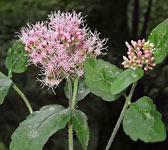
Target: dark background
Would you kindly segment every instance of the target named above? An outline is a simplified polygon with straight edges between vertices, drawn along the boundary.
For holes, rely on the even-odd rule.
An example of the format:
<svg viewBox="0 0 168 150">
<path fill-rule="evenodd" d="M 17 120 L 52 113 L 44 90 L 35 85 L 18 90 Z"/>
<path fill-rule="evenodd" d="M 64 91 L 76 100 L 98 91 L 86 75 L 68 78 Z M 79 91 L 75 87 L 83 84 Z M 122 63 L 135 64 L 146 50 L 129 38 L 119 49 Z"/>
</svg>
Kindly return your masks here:
<svg viewBox="0 0 168 150">
<path fill-rule="evenodd" d="M 84 16 L 87 15 L 86 22 L 93 32 L 95 28 L 102 33 L 101 37 L 109 38 L 107 45 L 108 45 L 108 54 L 102 57 L 105 60 L 107 60 L 121 68 L 122 56 L 126 54 L 127 49 L 124 44 L 126 40 L 128 41 L 146 38 L 153 28 L 166 18 L 168 18 L 168 0 L 0 0 L 0 70 L 6 74 L 8 73 L 4 66 L 4 63 L 8 48 L 10 48 L 12 44 L 17 38 L 16 36 L 22 26 L 26 26 L 26 22 L 33 23 L 39 20 L 46 20 L 51 11 L 60 10 L 65 11 L 76 10 L 77 12 L 81 11 Z M 111 103 L 103 101 L 99 97 L 89 94 L 85 99 L 78 104 L 78 108 L 85 112 L 87 114 L 90 128 L 90 140 L 88 150 L 103 150 L 118 118 L 124 102 L 123 98 L 120 99 Z M 133 98 L 133 102 L 144 95 L 152 97 L 157 107 L 157 110 L 161 112 L 163 116 L 163 120 L 168 130 L 168 64 L 166 59 L 164 62 L 155 67 L 154 71 L 148 71 L 138 84 Z M 39 72 L 39 68 L 33 66 L 29 66 L 27 71 L 22 74 L 14 74 L 14 81 L 23 91 L 30 101 L 34 110 L 37 110 L 43 106 L 49 104 L 60 104 L 67 107 L 68 102 L 64 95 L 64 82 L 55 90 L 57 94 L 55 96 L 52 91 L 45 88 L 41 89 L 40 83 L 36 81 L 36 77 Z M 20 97 L 11 88 L 10 91 L 4 102 L 0 107 L 0 150 L 7 150 L 10 142 L 11 135 L 18 126 L 20 122 L 24 120 L 29 113 Z M 116 150 L 168 150 L 168 138 L 163 142 L 150 144 L 146 144 L 140 141 L 135 142 L 131 141 L 129 137 L 125 135 L 121 125 L 119 132 L 118 132 L 111 149 Z M 55 135 L 51 137 L 47 144 L 45 145 L 44 150 L 68 150 L 67 129 L 58 131 Z M 80 145 L 75 136 L 75 150 L 81 150 Z"/>
</svg>

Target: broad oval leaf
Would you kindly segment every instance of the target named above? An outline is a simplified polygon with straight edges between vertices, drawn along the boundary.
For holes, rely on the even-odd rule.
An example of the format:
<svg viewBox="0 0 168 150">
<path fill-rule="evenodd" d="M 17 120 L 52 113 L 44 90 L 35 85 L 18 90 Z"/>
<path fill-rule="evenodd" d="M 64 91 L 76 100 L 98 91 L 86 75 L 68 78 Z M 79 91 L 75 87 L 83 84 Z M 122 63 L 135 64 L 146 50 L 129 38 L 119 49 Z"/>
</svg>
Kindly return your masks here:
<svg viewBox="0 0 168 150">
<path fill-rule="evenodd" d="M 89 139 L 89 129 L 87 121 L 87 116 L 82 112 L 79 110 L 75 109 L 73 110 L 72 111 L 72 122 L 74 130 L 84 150 L 86 150 L 88 145 Z"/>
<path fill-rule="evenodd" d="M 25 46 L 21 41 L 17 41 L 13 44 L 12 49 L 11 47 L 8 51 L 8 54 L 5 61 L 5 65 L 8 70 L 9 74 L 11 75 L 12 72 L 16 73 L 20 73 L 24 72 L 27 68 L 27 58 L 26 54 L 27 54 L 25 50 Z"/>
<path fill-rule="evenodd" d="M 149 41 L 153 43 L 154 43 L 155 47 L 155 51 L 154 55 L 155 61 L 156 64 L 160 63 L 167 57 L 168 53 L 168 19 L 166 19 L 166 20 L 159 24 L 151 33 L 148 38 Z"/>
<path fill-rule="evenodd" d="M 12 80 L 5 76 L 0 76 L 0 104 L 2 104 L 5 98 L 8 93 L 8 91 L 12 83 Z"/>
<path fill-rule="evenodd" d="M 49 138 L 51 136 L 56 132 L 61 129 L 65 128 L 65 127 L 67 123 L 70 119 L 71 115 L 70 109 L 65 109 L 60 105 L 49 105 L 44 107 L 38 111 L 34 112 L 33 114 L 28 116 L 26 120 L 22 122 L 13 134 L 11 139 L 12 139 L 11 143 L 10 144 L 10 150 L 42 150 L 43 147 Z"/>
<path fill-rule="evenodd" d="M 76 99 L 76 101 L 79 101 L 85 98 L 90 92 L 90 90 L 85 83 L 84 79 L 80 79 L 78 82 L 78 89 Z M 68 99 L 69 99 L 69 93 L 68 82 L 66 82 L 64 89 L 65 94 Z M 71 81 L 72 85 L 72 89 L 73 87 L 73 81 Z"/>
<path fill-rule="evenodd" d="M 110 89 L 112 94 L 115 94 L 113 95 L 117 94 L 121 93 L 121 92 L 134 82 L 138 80 L 144 76 L 144 71 L 140 68 L 135 69 L 137 70 L 129 69 L 128 69 L 124 71 L 120 74 L 118 76 L 113 82 L 112 86 L 111 84 L 111 89 Z"/>
<path fill-rule="evenodd" d="M 129 135 L 132 140 L 136 141 L 139 139 L 147 143 L 148 142 L 159 142 L 165 140 L 166 136 L 166 130 L 164 125 L 161 119 L 161 114 L 157 111 L 155 106 L 151 98 L 145 96 L 134 102 L 136 103 L 131 104 L 130 108 L 126 111 L 125 116 L 123 122 L 123 127 L 126 134 Z"/>
<path fill-rule="evenodd" d="M 123 71 L 117 67 L 116 66 L 111 64 L 108 62 L 104 61 L 100 59 L 101 60 L 96 60 L 89 58 L 88 57 L 85 61 L 84 67 L 85 73 L 85 81 L 91 92 L 96 95 L 102 97 L 102 99 L 108 101 L 112 101 L 116 100 L 119 96 L 114 94 L 114 95 L 110 92 L 110 88 L 113 83 L 113 82 L 118 75 Z"/>
</svg>

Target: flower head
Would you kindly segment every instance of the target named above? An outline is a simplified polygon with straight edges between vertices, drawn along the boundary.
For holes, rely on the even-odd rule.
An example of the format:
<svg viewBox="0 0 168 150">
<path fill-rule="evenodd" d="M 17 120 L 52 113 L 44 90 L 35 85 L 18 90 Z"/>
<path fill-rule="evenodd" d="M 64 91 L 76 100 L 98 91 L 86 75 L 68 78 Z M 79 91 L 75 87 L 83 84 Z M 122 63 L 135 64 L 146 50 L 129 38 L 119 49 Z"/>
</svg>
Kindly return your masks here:
<svg viewBox="0 0 168 150">
<path fill-rule="evenodd" d="M 150 41 L 145 42 L 144 38 L 143 40 L 138 40 L 138 42 L 133 41 L 132 39 L 131 44 L 131 45 L 127 42 L 126 41 L 126 45 L 128 48 L 128 53 L 127 51 L 128 57 L 128 58 L 124 56 L 123 57 L 124 60 L 122 64 L 123 64 L 125 68 L 131 68 L 135 70 L 138 67 L 140 67 L 144 69 L 145 71 L 150 69 L 151 71 L 156 64 L 154 62 L 154 56 L 153 58 L 154 50 L 154 46 L 155 48 L 154 44 L 149 42 Z"/>
<path fill-rule="evenodd" d="M 54 87 L 58 85 L 64 78 L 75 75 L 82 76 L 84 72 L 83 69 L 84 62 L 87 57 L 95 58 L 99 55 L 102 54 L 102 50 L 105 49 L 104 44 L 106 43 L 106 39 L 101 40 L 99 37 L 99 33 L 96 32 L 92 33 L 84 24 L 84 20 L 80 13 L 76 13 L 74 10 L 72 13 L 66 13 L 58 11 L 49 15 L 49 22 L 38 22 L 34 25 L 29 25 L 25 28 L 22 28 L 20 36 L 20 40 L 25 44 L 25 50 L 28 52 L 29 62 L 31 64 L 39 65 L 42 69 L 43 78 L 41 80 L 43 84 L 50 87 Z"/>
</svg>

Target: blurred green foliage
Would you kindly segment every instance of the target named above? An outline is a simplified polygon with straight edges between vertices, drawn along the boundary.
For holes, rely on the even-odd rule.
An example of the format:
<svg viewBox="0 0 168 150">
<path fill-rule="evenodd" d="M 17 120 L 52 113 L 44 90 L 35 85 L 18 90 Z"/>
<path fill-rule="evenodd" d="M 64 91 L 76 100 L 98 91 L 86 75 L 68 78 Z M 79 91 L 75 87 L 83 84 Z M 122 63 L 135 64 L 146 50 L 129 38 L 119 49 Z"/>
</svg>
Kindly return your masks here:
<svg viewBox="0 0 168 150">
<path fill-rule="evenodd" d="M 101 33 L 101 37 L 109 38 L 107 45 L 108 45 L 108 54 L 102 57 L 121 68 L 122 56 L 126 54 L 126 48 L 123 42 L 141 37 L 145 20 L 145 16 L 148 9 L 149 0 L 124 0 L 120 1 L 112 0 L 0 0 L 0 70 L 5 73 L 8 73 L 4 66 L 7 51 L 15 40 L 19 38 L 17 36 L 19 33 L 20 29 L 28 23 L 34 23 L 39 20 L 46 20 L 47 16 L 50 12 L 59 10 L 66 11 L 72 10 L 81 11 L 84 16 L 87 15 L 86 22 L 93 31 L 96 28 Z M 123 99 L 110 103 L 101 101 L 99 97 L 94 96 L 90 94 L 83 101 L 79 102 L 79 106 L 88 116 L 91 135 L 88 150 L 103 150 L 119 115 L 119 113 L 123 105 Z M 168 71 L 167 58 L 163 63 L 159 65 L 152 71 L 146 73 L 144 78 L 139 82 L 134 97 L 134 101 L 144 95 L 151 96 L 158 109 L 163 115 L 163 120 L 168 128 Z M 45 105 L 55 103 L 67 106 L 67 101 L 64 95 L 64 83 L 61 84 L 60 87 L 55 90 L 57 94 L 55 96 L 52 91 L 45 88 L 41 89 L 40 83 L 35 81 L 36 77 L 39 72 L 38 68 L 33 66 L 29 66 L 27 71 L 22 74 L 14 74 L 14 82 L 21 88 L 32 104 L 34 109 L 37 110 Z M 0 141 L 7 146 L 9 145 L 11 135 L 20 122 L 24 120 L 28 113 L 20 97 L 11 89 L 3 105 L 0 106 Z M 115 150 L 150 150 L 168 150 L 168 143 L 165 142 L 153 144 L 145 144 L 141 142 L 133 142 L 126 136 L 121 128 L 115 139 L 112 149 Z M 150 33 L 152 29 L 162 21 L 168 17 L 168 0 L 152 0 L 149 20 L 147 20 L 147 27 L 145 31 L 145 37 Z M 62 150 L 67 149 L 67 130 L 61 130 L 49 140 L 44 149 L 45 150 Z M 81 148 L 75 137 L 75 149 L 80 150 Z M 138 15 L 135 9 L 135 2 L 138 2 Z M 134 18 L 138 17 L 138 26 L 136 31 L 136 24 Z M 0 147 L 0 150 L 5 150 L 5 149 Z M 136 38 L 132 36 L 134 35 L 138 36 Z"/>
<path fill-rule="evenodd" d="M 0 143 L 0 150 L 7 150 L 6 146 L 1 142 Z"/>
</svg>

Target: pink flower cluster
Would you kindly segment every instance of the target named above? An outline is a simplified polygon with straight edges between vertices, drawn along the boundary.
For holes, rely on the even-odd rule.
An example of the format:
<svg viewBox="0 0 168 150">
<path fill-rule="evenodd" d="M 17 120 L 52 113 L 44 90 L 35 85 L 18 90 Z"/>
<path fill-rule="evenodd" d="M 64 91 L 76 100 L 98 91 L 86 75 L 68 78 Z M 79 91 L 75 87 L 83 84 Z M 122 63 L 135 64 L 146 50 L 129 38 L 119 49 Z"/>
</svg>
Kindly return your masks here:
<svg viewBox="0 0 168 150">
<path fill-rule="evenodd" d="M 138 42 L 133 41 L 132 39 L 131 44 L 131 45 L 127 42 L 126 41 L 126 45 L 128 48 L 128 53 L 127 51 L 128 57 L 128 58 L 124 56 L 123 55 L 124 62 L 121 64 L 123 64 L 125 68 L 130 68 L 135 70 L 138 67 L 140 67 L 144 69 L 145 71 L 150 69 L 151 71 L 156 64 L 154 62 L 154 56 L 153 58 L 154 50 L 154 44 L 149 42 L 150 41 L 145 42 L 144 38 L 143 40 L 138 40 Z"/>
<path fill-rule="evenodd" d="M 39 22 L 34 25 L 29 25 L 25 28 L 22 28 L 20 36 L 20 40 L 25 44 L 25 49 L 28 53 L 29 61 L 31 64 L 40 65 L 42 69 L 43 78 L 41 80 L 43 84 L 53 88 L 57 86 L 64 78 L 75 75 L 82 76 L 84 73 L 83 68 L 84 62 L 87 57 L 95 58 L 103 52 L 101 51 L 107 48 L 103 46 L 106 42 L 106 39 L 101 40 L 99 37 L 99 33 L 95 32 L 93 33 L 88 29 L 84 26 L 84 22 L 83 18 L 79 12 L 78 14 L 74 11 L 71 13 L 66 13 L 58 11 L 49 15 L 49 21 L 45 22 Z"/>
</svg>

